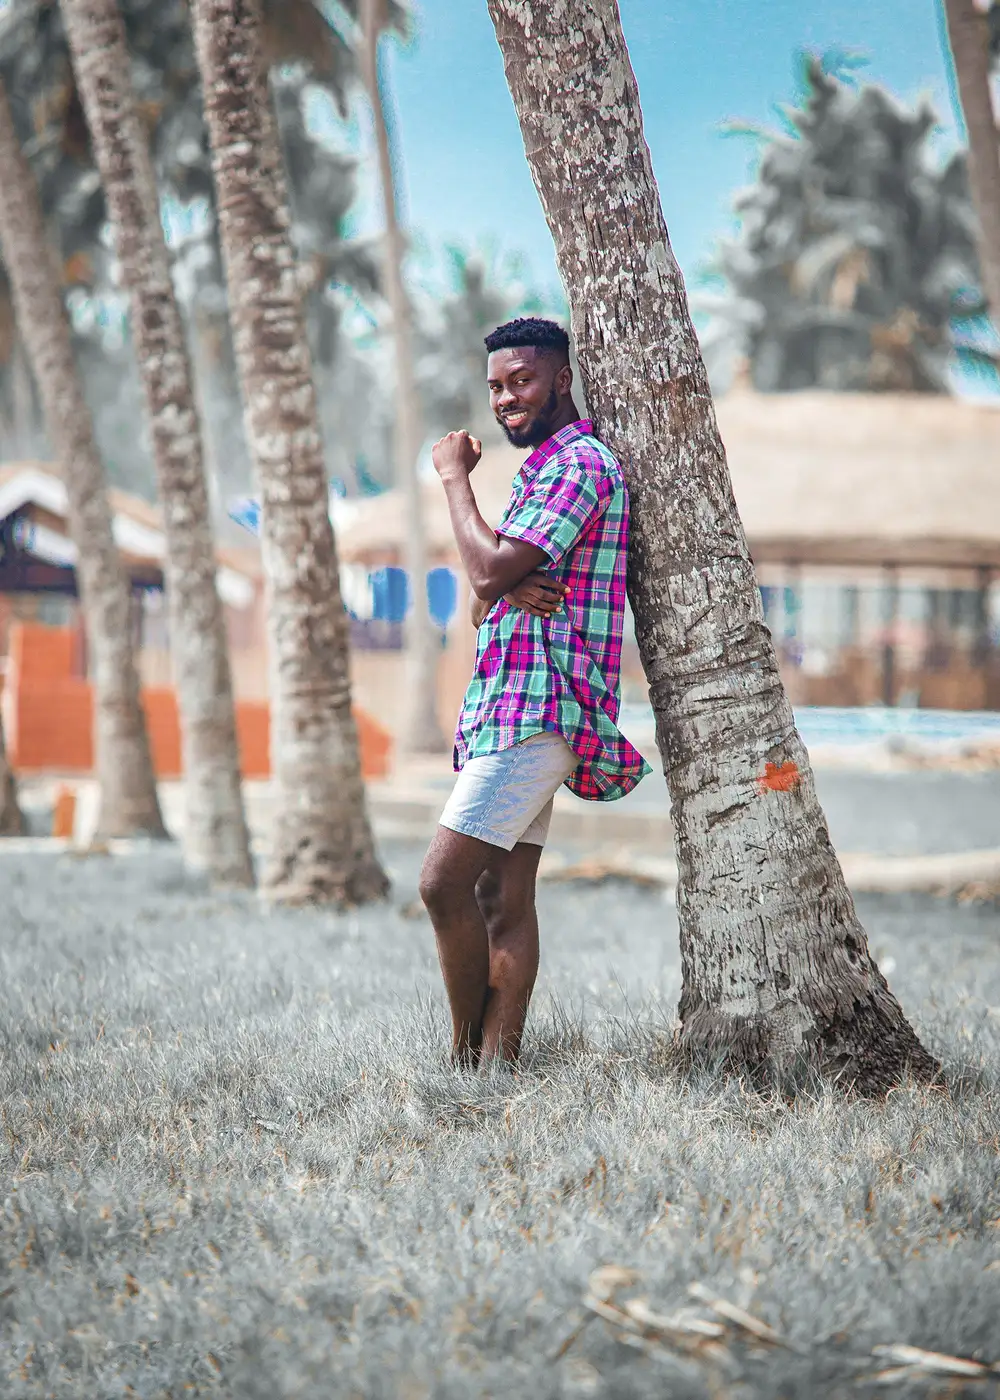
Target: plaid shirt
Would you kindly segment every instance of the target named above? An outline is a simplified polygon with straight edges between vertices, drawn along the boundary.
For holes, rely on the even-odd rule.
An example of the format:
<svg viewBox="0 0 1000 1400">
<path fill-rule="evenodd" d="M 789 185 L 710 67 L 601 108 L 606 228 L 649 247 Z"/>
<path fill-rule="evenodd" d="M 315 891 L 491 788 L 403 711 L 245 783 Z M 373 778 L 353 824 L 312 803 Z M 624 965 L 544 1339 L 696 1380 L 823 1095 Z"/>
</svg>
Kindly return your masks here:
<svg viewBox="0 0 1000 1400">
<path fill-rule="evenodd" d="M 626 592 L 628 497 L 620 467 L 607 448 L 594 437 L 589 419 L 565 426 L 529 455 L 516 480 L 497 534 L 531 543 L 547 553 L 552 565 L 545 571 L 573 589 L 560 611 L 542 620 L 499 599 L 480 627 L 475 669 L 458 722 L 454 759 L 456 772 L 470 759 L 502 751 L 542 731 L 560 732 L 582 761 L 565 785 L 582 798 L 609 801 L 627 794 L 651 769 L 618 729 L 621 648 Z"/>
</svg>

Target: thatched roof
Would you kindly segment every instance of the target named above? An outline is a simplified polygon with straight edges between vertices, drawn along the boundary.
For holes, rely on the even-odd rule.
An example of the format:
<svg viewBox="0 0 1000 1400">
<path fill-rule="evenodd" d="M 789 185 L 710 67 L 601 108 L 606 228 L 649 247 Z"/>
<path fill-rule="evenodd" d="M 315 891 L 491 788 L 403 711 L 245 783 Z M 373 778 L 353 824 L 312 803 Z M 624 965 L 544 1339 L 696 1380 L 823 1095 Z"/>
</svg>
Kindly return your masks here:
<svg viewBox="0 0 1000 1400">
<path fill-rule="evenodd" d="M 755 558 L 847 562 L 1000 563 L 1000 407 L 935 395 L 877 395 L 810 392 L 766 396 L 738 389 L 719 400 L 717 411 L 736 496 Z"/>
<path fill-rule="evenodd" d="M 739 387 L 717 401 L 717 413 L 738 503 L 756 560 L 846 563 L 1000 564 L 1000 408 L 936 395 L 875 395 L 810 392 L 764 395 Z M 402 502 L 395 491 L 374 498 L 341 504 L 336 519 L 341 558 L 368 561 L 398 552 L 404 533 Z M 479 504 L 490 523 L 496 524 L 524 455 L 504 446 L 488 449 L 473 478 Z M 435 478 L 422 484 L 431 553 L 450 555 L 454 548 L 443 490 Z"/>
</svg>

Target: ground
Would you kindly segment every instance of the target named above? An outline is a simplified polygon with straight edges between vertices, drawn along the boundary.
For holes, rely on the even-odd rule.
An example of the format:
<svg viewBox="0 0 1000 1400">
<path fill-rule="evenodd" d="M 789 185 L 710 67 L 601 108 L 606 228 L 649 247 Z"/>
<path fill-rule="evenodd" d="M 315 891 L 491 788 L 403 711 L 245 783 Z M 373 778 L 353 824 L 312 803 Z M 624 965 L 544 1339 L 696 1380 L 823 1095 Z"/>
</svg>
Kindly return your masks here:
<svg viewBox="0 0 1000 1400">
<path fill-rule="evenodd" d="M 817 791 L 837 850 L 889 855 L 931 854 L 987 848 L 1000 846 L 1000 773 L 997 769 L 974 772 L 925 771 L 895 772 L 857 771 L 820 768 L 815 775 Z M 667 810 L 668 802 L 663 775 L 656 773 L 639 785 L 622 804 L 652 810 Z"/>
<path fill-rule="evenodd" d="M 790 1104 L 712 1078 L 686 1079 L 670 1064 L 669 1039 L 679 982 L 676 912 L 662 894 L 623 885 L 543 889 L 543 972 L 520 1071 L 476 1077 L 447 1067 L 445 1019 L 429 925 L 413 907 L 419 849 L 400 845 L 385 852 L 395 880 L 392 903 L 347 915 L 262 909 L 251 896 L 212 896 L 183 873 L 175 851 L 109 858 L 0 853 L 5 903 L 0 935 L 0 1392 L 6 1397 L 330 1397 L 780 1396 L 997 1394 L 1000 1382 L 961 1383 L 900 1367 L 872 1348 L 906 1343 L 967 1357 L 1000 1361 L 1000 922 L 996 907 L 900 896 L 860 901 L 874 950 L 926 1044 L 945 1061 L 951 1096 L 901 1088 L 884 1104 L 852 1102 L 819 1085 Z M 658 1314 L 690 1308 L 725 1328 L 717 1341 L 659 1332 L 646 1341 L 583 1305 L 593 1271 L 609 1264 L 629 1269 L 613 1302 L 643 1296 Z M 688 1292 L 692 1284 L 772 1325 L 789 1345 L 765 1345 Z M 895 1371 L 889 1390 L 872 1376 Z"/>
</svg>

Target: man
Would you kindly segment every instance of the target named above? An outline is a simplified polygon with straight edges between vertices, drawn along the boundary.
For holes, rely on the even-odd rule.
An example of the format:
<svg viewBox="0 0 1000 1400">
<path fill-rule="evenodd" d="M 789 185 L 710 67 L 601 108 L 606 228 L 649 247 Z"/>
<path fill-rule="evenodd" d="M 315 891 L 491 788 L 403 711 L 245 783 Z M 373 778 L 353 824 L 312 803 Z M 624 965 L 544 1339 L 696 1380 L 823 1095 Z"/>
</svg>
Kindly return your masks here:
<svg viewBox="0 0 1000 1400">
<path fill-rule="evenodd" d="M 490 406 L 511 445 L 533 449 L 515 481 L 509 503 L 496 532 L 479 513 L 470 479 L 482 446 L 464 431 L 450 433 L 433 447 L 433 462 L 444 486 L 457 545 L 473 590 L 472 620 L 479 632 L 476 664 L 458 724 L 454 763 L 459 776 L 424 862 L 419 891 L 432 919 L 453 1022 L 453 1058 L 459 1063 L 516 1059 L 538 966 L 535 878 L 556 791 L 564 783 L 582 798 L 607 801 L 625 795 L 650 769 L 617 728 L 628 523 L 628 493 L 618 464 L 573 403 L 568 333 L 551 321 L 530 318 L 504 324 L 486 338 Z"/>
</svg>

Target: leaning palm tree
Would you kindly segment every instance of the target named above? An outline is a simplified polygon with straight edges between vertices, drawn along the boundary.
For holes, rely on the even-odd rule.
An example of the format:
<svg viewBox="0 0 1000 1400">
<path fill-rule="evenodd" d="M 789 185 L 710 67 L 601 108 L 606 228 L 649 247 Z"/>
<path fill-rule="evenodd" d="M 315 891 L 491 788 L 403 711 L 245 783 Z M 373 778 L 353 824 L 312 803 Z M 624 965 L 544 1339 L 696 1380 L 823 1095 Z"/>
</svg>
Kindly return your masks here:
<svg viewBox="0 0 1000 1400">
<path fill-rule="evenodd" d="M 131 299 L 133 336 L 145 392 L 166 535 L 166 569 L 172 655 L 180 715 L 186 800 L 185 849 L 189 862 L 222 884 L 252 885 L 253 871 L 241 790 L 234 704 L 224 618 L 216 584 L 215 561 L 201 437 L 184 329 L 174 293 L 152 162 L 132 93 L 129 54 L 116 0 L 61 0 L 76 75 L 109 208 L 122 279 Z"/>
<path fill-rule="evenodd" d="M 265 891 L 278 901 L 356 903 L 383 896 L 388 885 L 375 853 L 361 774 L 358 738 L 351 707 L 347 620 L 341 597 L 309 349 L 301 306 L 301 282 L 291 243 L 288 202 L 261 47 L 260 8 L 256 0 L 195 0 L 192 10 L 212 160 L 236 360 L 244 401 L 246 430 L 261 499 L 261 536 L 265 573 L 270 661 L 271 743 L 276 805 L 270 857 L 264 876 Z"/>
<path fill-rule="evenodd" d="M 784 1072 L 805 1060 L 865 1090 L 882 1091 L 909 1072 L 929 1080 L 939 1067 L 919 1042 L 872 957 L 827 831 L 806 753 L 780 680 L 715 418 L 707 377 L 662 213 L 616 0 L 573 0 L 547 7 L 525 0 L 488 0 L 532 173 L 545 211 L 568 296 L 587 397 L 602 432 L 623 463 L 633 501 L 629 589 L 671 800 L 679 870 L 678 907 L 683 975 L 680 1044 L 754 1072 L 770 1065 Z"/>
<path fill-rule="evenodd" d="M 1000 331 L 1000 142 L 991 91 L 991 17 L 972 0 L 944 0 L 948 39 L 968 138 L 969 183 L 978 221 L 978 245 L 982 282 L 994 326 Z"/>
<path fill-rule="evenodd" d="M 380 279 L 373 238 L 347 236 L 346 216 L 355 196 L 354 159 L 332 146 L 313 120 L 320 102 L 345 114 L 358 85 L 358 49 L 345 19 L 357 14 L 359 0 L 346 0 L 337 28 L 313 0 L 263 0 L 263 45 L 271 77 L 291 205 L 294 245 L 308 275 L 304 299 L 324 420 L 337 429 L 337 441 L 328 433 L 329 473 L 343 475 L 344 421 L 353 411 L 336 362 L 346 339 L 339 332 L 344 286 L 365 297 Z M 209 152 L 187 0 L 118 0 L 130 55 L 133 96 L 149 139 L 159 189 L 169 210 L 178 297 L 191 321 L 206 444 L 223 495 L 248 490 L 249 460 L 240 422 L 239 394 L 229 337 Z M 41 195 L 43 210 L 63 263 L 86 290 L 90 307 L 117 293 L 118 268 L 109 235 L 107 207 L 70 58 L 62 10 L 50 0 L 8 0 L 0 9 L 0 65 Z M 76 333 L 87 338 L 81 365 L 90 400 L 101 405 L 94 423 L 105 457 L 115 458 L 122 423 L 136 408 L 106 388 L 117 372 L 128 382 L 128 399 L 142 398 L 129 352 L 99 327 L 77 324 Z M 152 489 L 154 473 L 144 442 L 131 441 L 127 455 L 130 481 Z M 0 293 L 0 397 L 12 401 L 19 358 L 3 354 L 3 297 Z M 402 0 L 389 0 L 388 25 L 401 30 L 405 21 Z M 20 419 L 31 428 L 30 413 Z"/>
<path fill-rule="evenodd" d="M 76 571 L 91 658 L 95 700 L 96 769 L 100 791 L 100 810 L 95 834 L 98 839 L 142 834 L 163 838 L 166 834 L 159 806 L 133 648 L 133 618 L 130 591 L 114 539 L 103 468 L 95 445 L 92 422 L 73 358 L 69 326 L 60 292 L 61 279 L 49 248 L 36 188 L 15 130 L 4 86 L 0 86 L 0 243 L 11 287 L 17 321 L 43 406 L 47 430 L 61 467 L 67 496 L 69 531 L 77 552 Z"/>
<path fill-rule="evenodd" d="M 379 61 L 379 37 L 385 21 L 385 0 L 362 0 L 362 68 L 373 117 L 385 227 L 384 281 L 391 312 L 395 352 L 396 394 L 395 456 L 397 481 L 406 507 L 405 562 L 411 585 L 410 609 L 406 627 L 406 644 L 408 667 L 406 716 L 401 737 L 404 748 L 414 752 L 441 752 L 446 748 L 437 714 L 437 676 L 440 647 L 430 615 L 427 591 L 427 535 L 417 464 L 421 444 L 420 407 L 416 377 L 413 314 L 403 277 L 404 241 L 398 219 L 394 174 L 385 111 L 385 76 Z"/>
</svg>

